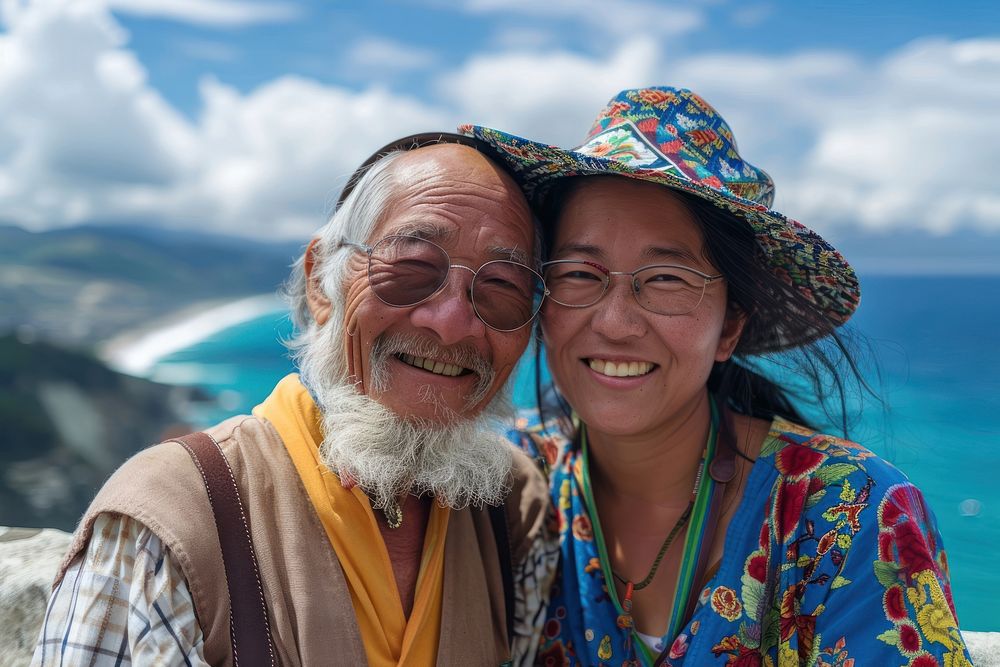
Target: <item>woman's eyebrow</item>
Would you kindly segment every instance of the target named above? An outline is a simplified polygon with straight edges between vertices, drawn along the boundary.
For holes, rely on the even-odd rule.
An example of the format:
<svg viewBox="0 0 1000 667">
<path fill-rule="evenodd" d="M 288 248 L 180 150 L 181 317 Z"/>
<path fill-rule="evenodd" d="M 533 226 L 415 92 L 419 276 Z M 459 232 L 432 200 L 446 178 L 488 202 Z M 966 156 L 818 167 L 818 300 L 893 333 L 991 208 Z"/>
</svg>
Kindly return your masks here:
<svg viewBox="0 0 1000 667">
<path fill-rule="evenodd" d="M 662 247 L 654 246 L 646 249 L 642 254 L 654 262 L 661 261 L 682 260 L 694 263 L 698 262 L 698 258 L 692 253 L 685 248 L 677 247 Z"/>
<path fill-rule="evenodd" d="M 589 244 L 568 242 L 561 245 L 552 254 L 557 255 L 578 254 L 585 255 L 592 258 L 605 259 L 605 253 L 597 246 Z"/>
<path fill-rule="evenodd" d="M 645 249 L 642 254 L 649 263 L 679 261 L 684 261 L 690 263 L 698 263 L 698 259 L 694 254 L 685 248 L 679 247 L 652 246 Z M 557 256 L 580 255 L 606 263 L 607 255 L 600 247 L 590 244 L 569 242 L 560 246 L 553 255 Z"/>
</svg>

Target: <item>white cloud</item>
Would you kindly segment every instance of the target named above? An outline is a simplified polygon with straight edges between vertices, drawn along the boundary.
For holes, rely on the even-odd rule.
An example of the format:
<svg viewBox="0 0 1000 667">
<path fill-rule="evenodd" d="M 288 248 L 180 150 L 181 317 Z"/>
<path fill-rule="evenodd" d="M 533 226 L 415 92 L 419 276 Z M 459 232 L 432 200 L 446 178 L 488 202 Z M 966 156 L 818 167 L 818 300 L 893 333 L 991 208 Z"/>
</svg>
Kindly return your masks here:
<svg viewBox="0 0 1000 667">
<path fill-rule="evenodd" d="M 199 39 L 181 39 L 174 45 L 178 52 L 189 58 L 216 63 L 233 63 L 239 60 L 241 56 L 240 50 L 233 46 L 219 41 Z"/>
<path fill-rule="evenodd" d="M 151 18 L 162 18 L 199 25 L 230 28 L 258 24 L 279 23 L 293 21 L 300 17 L 301 11 L 296 5 L 284 2 L 253 2 L 245 0 L 106 0 L 109 7 L 116 11 Z"/>
<path fill-rule="evenodd" d="M 770 172 L 777 184 L 776 208 L 819 229 L 855 222 L 870 228 L 920 228 L 945 234 L 962 225 L 1000 231 L 1000 197 L 995 186 L 995 155 L 1000 153 L 1000 87 L 987 83 L 1000 80 L 1000 39 L 916 41 L 876 62 L 841 52 L 799 52 L 785 57 L 735 52 L 671 58 L 649 39 L 637 38 L 604 60 L 562 53 L 480 55 L 440 79 L 437 87 L 450 105 L 460 109 L 464 121 L 490 126 L 547 143 L 571 147 L 579 143 L 595 115 L 618 89 L 641 85 L 672 84 L 692 88 L 712 103 L 730 123 L 745 157 Z"/>
<path fill-rule="evenodd" d="M 282 77 L 246 95 L 211 79 L 202 83 L 203 110 L 195 123 L 183 117 L 148 84 L 146 70 L 131 52 L 122 47 L 125 35 L 102 6 L 69 0 L 39 0 L 6 17 L 8 32 L 0 34 L 0 181 L 0 219 L 38 228 L 61 226 L 87 220 L 149 222 L 252 235 L 304 235 L 322 223 L 327 201 L 359 162 L 390 138 L 429 128 L 447 128 L 440 110 L 378 88 L 353 92 L 293 77 Z"/>
<path fill-rule="evenodd" d="M 454 128 L 459 122 L 475 122 L 564 147 L 578 144 L 607 100 L 622 88 L 671 83 L 696 89 L 730 121 L 745 157 L 767 169 L 777 180 L 778 209 L 821 230 L 852 221 L 876 228 L 947 231 L 966 225 L 1000 232 L 1000 197 L 994 183 L 995 155 L 1000 153 L 1000 88 L 989 84 L 1000 79 L 1000 39 L 919 41 L 873 61 L 837 52 L 801 52 L 783 56 L 737 53 L 690 56 L 668 52 L 654 38 L 635 36 L 602 58 L 536 47 L 473 55 L 432 79 L 426 102 L 379 87 L 351 90 L 291 76 L 280 77 L 246 94 L 212 78 L 201 82 L 201 112 L 194 121 L 184 117 L 150 85 L 145 68 L 126 47 L 127 36 L 103 4 L 81 0 L 0 1 L 5 30 L 0 37 L 0 219 L 42 228 L 88 220 L 148 222 L 254 235 L 304 236 L 319 224 L 339 186 L 361 160 L 387 140 L 415 131 Z"/>
<path fill-rule="evenodd" d="M 776 7 L 769 3 L 765 4 L 751 5 L 733 7 L 729 19 L 736 25 L 746 28 L 753 28 L 761 24 L 775 13 Z"/>
<path fill-rule="evenodd" d="M 424 69 L 434 64 L 436 60 L 435 54 L 431 51 L 380 37 L 369 37 L 358 40 L 347 52 L 346 56 L 351 69 L 390 71 L 403 71 Z"/>
<path fill-rule="evenodd" d="M 486 14 L 516 15 L 581 22 L 596 30 L 597 34 L 624 36 L 634 36 L 638 34 L 654 34 L 664 38 L 690 32 L 704 24 L 703 13 L 690 6 L 679 3 L 672 4 L 635 0 L 552 0 L 464 0 L 459 7 L 469 13 Z"/>
<path fill-rule="evenodd" d="M 514 27 L 501 27 L 491 37 L 491 43 L 500 50 L 507 51 L 515 50 L 532 51 L 550 47 L 559 41 L 557 34 L 553 31 L 522 25 Z"/>
<path fill-rule="evenodd" d="M 656 43 L 646 38 L 637 38 L 621 48 L 605 60 L 563 52 L 532 54 L 512 52 L 474 57 L 457 70 L 439 78 L 437 90 L 449 107 L 457 111 L 462 122 L 473 122 L 559 145 L 572 146 L 579 144 L 597 113 L 614 93 L 623 88 L 644 85 L 658 76 L 660 56 Z"/>
</svg>

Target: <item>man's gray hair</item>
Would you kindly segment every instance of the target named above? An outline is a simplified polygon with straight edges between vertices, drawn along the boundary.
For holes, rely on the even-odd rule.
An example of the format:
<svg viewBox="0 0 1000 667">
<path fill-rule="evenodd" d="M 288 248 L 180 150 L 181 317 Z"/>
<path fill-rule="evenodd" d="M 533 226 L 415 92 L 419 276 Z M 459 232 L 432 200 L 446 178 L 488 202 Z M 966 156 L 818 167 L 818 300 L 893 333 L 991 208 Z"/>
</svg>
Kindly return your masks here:
<svg viewBox="0 0 1000 667">
<path fill-rule="evenodd" d="M 393 151 L 372 164 L 349 195 L 314 236 L 317 240 L 314 249 L 315 270 L 313 276 L 325 296 L 330 299 L 331 309 L 326 326 L 339 330 L 344 328 L 345 291 L 343 286 L 347 276 L 347 268 L 351 253 L 357 250 L 352 247 L 337 248 L 341 238 L 356 242 L 367 242 L 384 215 L 395 189 L 392 166 L 403 151 Z M 292 272 L 283 289 L 283 294 L 288 304 L 296 333 L 286 344 L 296 365 L 301 368 L 299 361 L 319 327 L 313 319 L 307 300 L 307 279 L 305 273 L 305 254 L 293 264 Z M 324 369 L 332 377 L 347 381 L 347 360 L 342 345 L 332 357 L 328 368 Z M 342 341 L 344 332 L 338 331 L 328 339 Z M 308 378 L 303 379 L 309 387 Z"/>
</svg>

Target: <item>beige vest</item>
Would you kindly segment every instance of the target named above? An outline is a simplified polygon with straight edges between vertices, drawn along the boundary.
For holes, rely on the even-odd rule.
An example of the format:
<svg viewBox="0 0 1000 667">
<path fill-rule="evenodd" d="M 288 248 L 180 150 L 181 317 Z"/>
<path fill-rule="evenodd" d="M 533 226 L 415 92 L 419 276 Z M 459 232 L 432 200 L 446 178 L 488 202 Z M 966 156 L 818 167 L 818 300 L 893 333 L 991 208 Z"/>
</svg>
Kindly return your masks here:
<svg viewBox="0 0 1000 667">
<path fill-rule="evenodd" d="M 231 466 L 247 511 L 279 663 L 288 666 L 333 664 L 364 665 L 366 658 L 347 585 L 336 555 L 277 432 L 264 420 L 246 416 L 233 418 L 207 431 L 218 441 Z M 232 665 L 227 584 L 214 519 L 203 482 L 189 454 L 180 444 L 167 442 L 151 447 L 128 460 L 105 484 L 83 518 L 56 579 L 57 584 L 71 561 L 85 550 L 97 515 L 108 512 L 129 516 L 149 527 L 168 547 L 184 573 L 205 638 L 204 656 L 211 665 Z M 509 659 L 503 590 L 496 545 L 487 512 L 469 509 L 454 512 L 449 520 L 445 551 L 443 605 L 437 665 L 497 665 Z M 512 558 L 515 565 L 522 562 L 534 538 L 543 527 L 548 499 L 547 483 L 529 459 L 518 451 L 515 455 L 514 488 L 506 503 Z"/>
</svg>

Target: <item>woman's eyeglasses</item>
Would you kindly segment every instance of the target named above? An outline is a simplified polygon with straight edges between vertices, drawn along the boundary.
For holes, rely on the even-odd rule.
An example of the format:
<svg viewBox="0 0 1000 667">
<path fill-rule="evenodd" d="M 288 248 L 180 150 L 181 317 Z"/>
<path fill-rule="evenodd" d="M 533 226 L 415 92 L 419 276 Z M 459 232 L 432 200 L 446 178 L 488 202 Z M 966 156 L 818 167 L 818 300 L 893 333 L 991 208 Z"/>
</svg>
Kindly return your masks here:
<svg viewBox="0 0 1000 667">
<path fill-rule="evenodd" d="M 713 276 L 691 268 L 675 265 L 648 265 L 631 272 L 611 271 L 596 263 L 579 260 L 555 260 L 543 264 L 544 280 L 551 300 L 563 306 L 580 308 L 590 306 L 598 302 L 608 290 L 612 276 L 629 276 L 632 294 L 641 307 L 653 313 L 665 315 L 683 315 L 692 312 L 700 305 L 708 284 L 723 278 L 722 274 Z"/>
<path fill-rule="evenodd" d="M 337 248 L 348 246 L 362 250 L 368 255 L 368 278 L 370 287 L 377 298 L 387 305 L 398 307 L 415 306 L 429 299 L 443 289 L 452 268 L 465 269 L 473 274 L 470 295 L 475 314 L 487 327 L 502 332 L 514 331 L 528 324 L 537 313 L 547 293 L 542 277 L 526 265 L 511 260 L 495 260 L 484 263 L 478 270 L 459 264 L 452 264 L 448 253 L 434 242 L 416 236 L 395 235 L 385 237 L 371 246 L 343 239 L 338 242 Z"/>
</svg>

